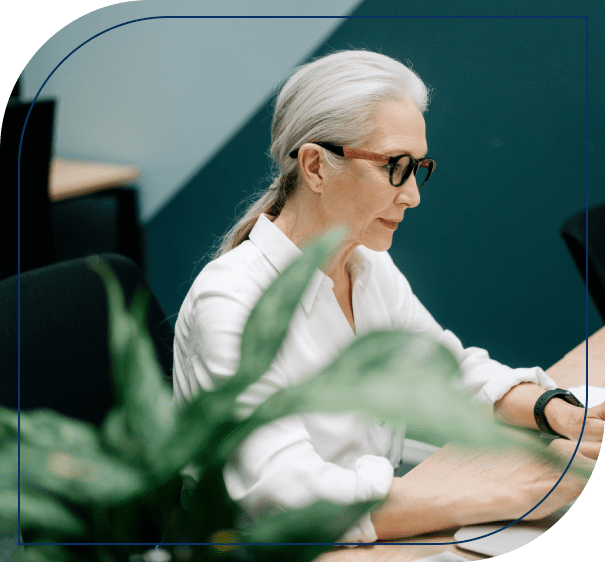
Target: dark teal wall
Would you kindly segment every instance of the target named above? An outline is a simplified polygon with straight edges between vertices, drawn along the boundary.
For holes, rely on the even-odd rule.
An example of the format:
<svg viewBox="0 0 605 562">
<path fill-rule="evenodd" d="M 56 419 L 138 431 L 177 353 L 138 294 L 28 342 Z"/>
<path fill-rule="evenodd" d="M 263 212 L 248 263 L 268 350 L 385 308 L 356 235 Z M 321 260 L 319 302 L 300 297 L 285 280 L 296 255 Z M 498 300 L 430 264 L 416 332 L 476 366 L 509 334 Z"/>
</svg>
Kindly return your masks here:
<svg viewBox="0 0 605 562">
<path fill-rule="evenodd" d="M 437 171 L 422 195 L 422 205 L 408 213 L 390 252 L 422 301 L 442 325 L 451 329 L 467 344 L 487 348 L 493 357 L 512 366 L 549 366 L 585 337 L 584 287 L 559 235 L 561 223 L 585 206 L 586 132 L 586 27 L 584 19 L 470 18 L 347 19 L 315 56 L 346 48 L 366 48 L 408 61 L 434 92 L 426 117 L 429 155 L 438 161 Z M 204 262 L 198 263 L 234 218 L 238 203 L 262 184 L 268 170 L 266 154 L 269 143 L 270 111 L 268 103 L 251 116 L 250 120 L 148 225 L 151 283 L 168 314 L 176 314 L 193 278 Z M 598 2 L 579 2 L 573 12 L 557 3 L 536 3 L 536 15 L 589 15 L 589 128 L 588 151 L 590 162 L 589 204 L 605 201 L 605 190 L 601 177 L 603 159 L 599 132 L 603 130 L 603 61 L 602 15 L 596 13 Z M 481 2 L 465 3 L 465 15 L 529 14 L 523 2 L 508 2 L 505 13 Z M 400 14 L 411 2 L 364 2 L 354 15 Z M 426 2 L 404 15 L 453 15 L 451 2 Z M 588 319 L 590 333 L 600 324 L 591 302 Z"/>
</svg>

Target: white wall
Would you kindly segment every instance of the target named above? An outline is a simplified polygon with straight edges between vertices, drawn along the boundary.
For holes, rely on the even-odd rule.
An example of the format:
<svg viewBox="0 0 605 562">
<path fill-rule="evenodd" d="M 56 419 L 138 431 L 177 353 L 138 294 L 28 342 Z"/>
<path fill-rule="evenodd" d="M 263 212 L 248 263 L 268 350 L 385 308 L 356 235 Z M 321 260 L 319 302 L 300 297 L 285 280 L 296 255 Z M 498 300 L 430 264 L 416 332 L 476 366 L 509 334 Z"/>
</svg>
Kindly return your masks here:
<svg viewBox="0 0 605 562">
<path fill-rule="evenodd" d="M 55 136 L 55 154 L 59 156 L 137 165 L 141 172 L 140 182 L 142 219 L 146 222 L 216 152 L 269 95 L 279 79 L 312 52 L 344 20 L 336 18 L 297 19 L 162 19 L 137 22 L 114 29 L 90 41 L 62 63 L 43 88 L 41 95 L 56 97 L 59 103 Z M 75 21 L 50 38 L 28 63 L 23 76 L 25 97 L 33 98 L 50 73 L 70 52 L 92 36 L 110 27 L 134 19 L 164 15 L 184 16 L 215 15 L 321 15 L 338 16 L 348 14 L 359 4 L 359 0 L 307 1 L 262 0 L 254 2 L 235 0 L 220 2 L 193 0 L 147 0 L 119 4 L 98 10 Z"/>
</svg>

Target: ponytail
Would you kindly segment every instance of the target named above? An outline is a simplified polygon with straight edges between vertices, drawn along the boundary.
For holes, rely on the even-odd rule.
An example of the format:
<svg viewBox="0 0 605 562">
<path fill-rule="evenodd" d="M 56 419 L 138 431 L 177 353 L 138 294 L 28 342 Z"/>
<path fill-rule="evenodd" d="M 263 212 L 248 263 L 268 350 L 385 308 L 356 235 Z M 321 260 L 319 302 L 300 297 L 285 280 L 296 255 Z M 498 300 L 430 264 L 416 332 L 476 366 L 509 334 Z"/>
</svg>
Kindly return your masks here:
<svg viewBox="0 0 605 562">
<path fill-rule="evenodd" d="M 247 239 L 251 231 L 261 214 L 267 214 L 276 217 L 280 214 L 286 202 L 295 189 L 298 181 L 298 177 L 297 168 L 295 168 L 287 175 L 280 174 L 276 177 L 269 187 L 249 206 L 245 213 L 229 231 L 224 236 L 221 240 L 219 245 L 212 258 L 215 259 L 234 248 Z"/>
</svg>

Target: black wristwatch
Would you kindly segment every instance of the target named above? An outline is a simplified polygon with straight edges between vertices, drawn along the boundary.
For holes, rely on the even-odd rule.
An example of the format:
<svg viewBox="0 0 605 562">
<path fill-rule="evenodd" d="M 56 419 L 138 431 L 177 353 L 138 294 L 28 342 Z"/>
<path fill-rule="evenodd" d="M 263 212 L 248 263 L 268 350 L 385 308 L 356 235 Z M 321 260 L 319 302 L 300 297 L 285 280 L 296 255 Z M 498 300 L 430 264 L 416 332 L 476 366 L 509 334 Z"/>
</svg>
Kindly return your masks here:
<svg viewBox="0 0 605 562">
<path fill-rule="evenodd" d="M 534 418 L 539 429 L 544 433 L 559 437 L 564 437 L 552 429 L 548 423 L 545 416 L 544 411 L 546 404 L 553 398 L 560 398 L 575 406 L 584 408 L 584 406 L 570 391 L 558 388 L 557 389 L 546 391 L 537 400 L 534 407 Z"/>
</svg>

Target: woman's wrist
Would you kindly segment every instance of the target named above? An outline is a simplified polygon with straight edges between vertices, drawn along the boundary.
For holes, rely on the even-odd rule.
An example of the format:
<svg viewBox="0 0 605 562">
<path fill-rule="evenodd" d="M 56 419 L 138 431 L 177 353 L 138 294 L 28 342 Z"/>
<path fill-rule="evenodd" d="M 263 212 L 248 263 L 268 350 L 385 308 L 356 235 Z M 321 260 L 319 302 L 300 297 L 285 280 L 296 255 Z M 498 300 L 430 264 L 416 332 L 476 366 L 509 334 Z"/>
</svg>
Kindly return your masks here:
<svg viewBox="0 0 605 562">
<path fill-rule="evenodd" d="M 552 398 L 546 405 L 544 409 L 544 414 L 549 425 L 555 432 L 569 439 L 577 439 L 579 435 L 583 421 L 584 413 L 583 409 L 573 405 L 560 398 Z"/>
<path fill-rule="evenodd" d="M 385 503 L 372 514 L 372 521 L 379 540 L 389 540 L 452 528 L 510 518 L 516 515 L 515 500 L 509 488 L 472 478 L 463 479 L 448 477 L 438 480 L 431 479 L 429 474 L 426 480 L 413 478 L 410 482 L 404 477 L 395 477 Z"/>
<path fill-rule="evenodd" d="M 452 512 L 454 519 L 454 527 L 459 527 L 513 518 L 516 513 L 515 499 L 508 488 L 492 482 L 480 482 L 469 480 L 467 489 L 460 489 L 461 494 L 453 495 L 455 501 Z"/>
</svg>

